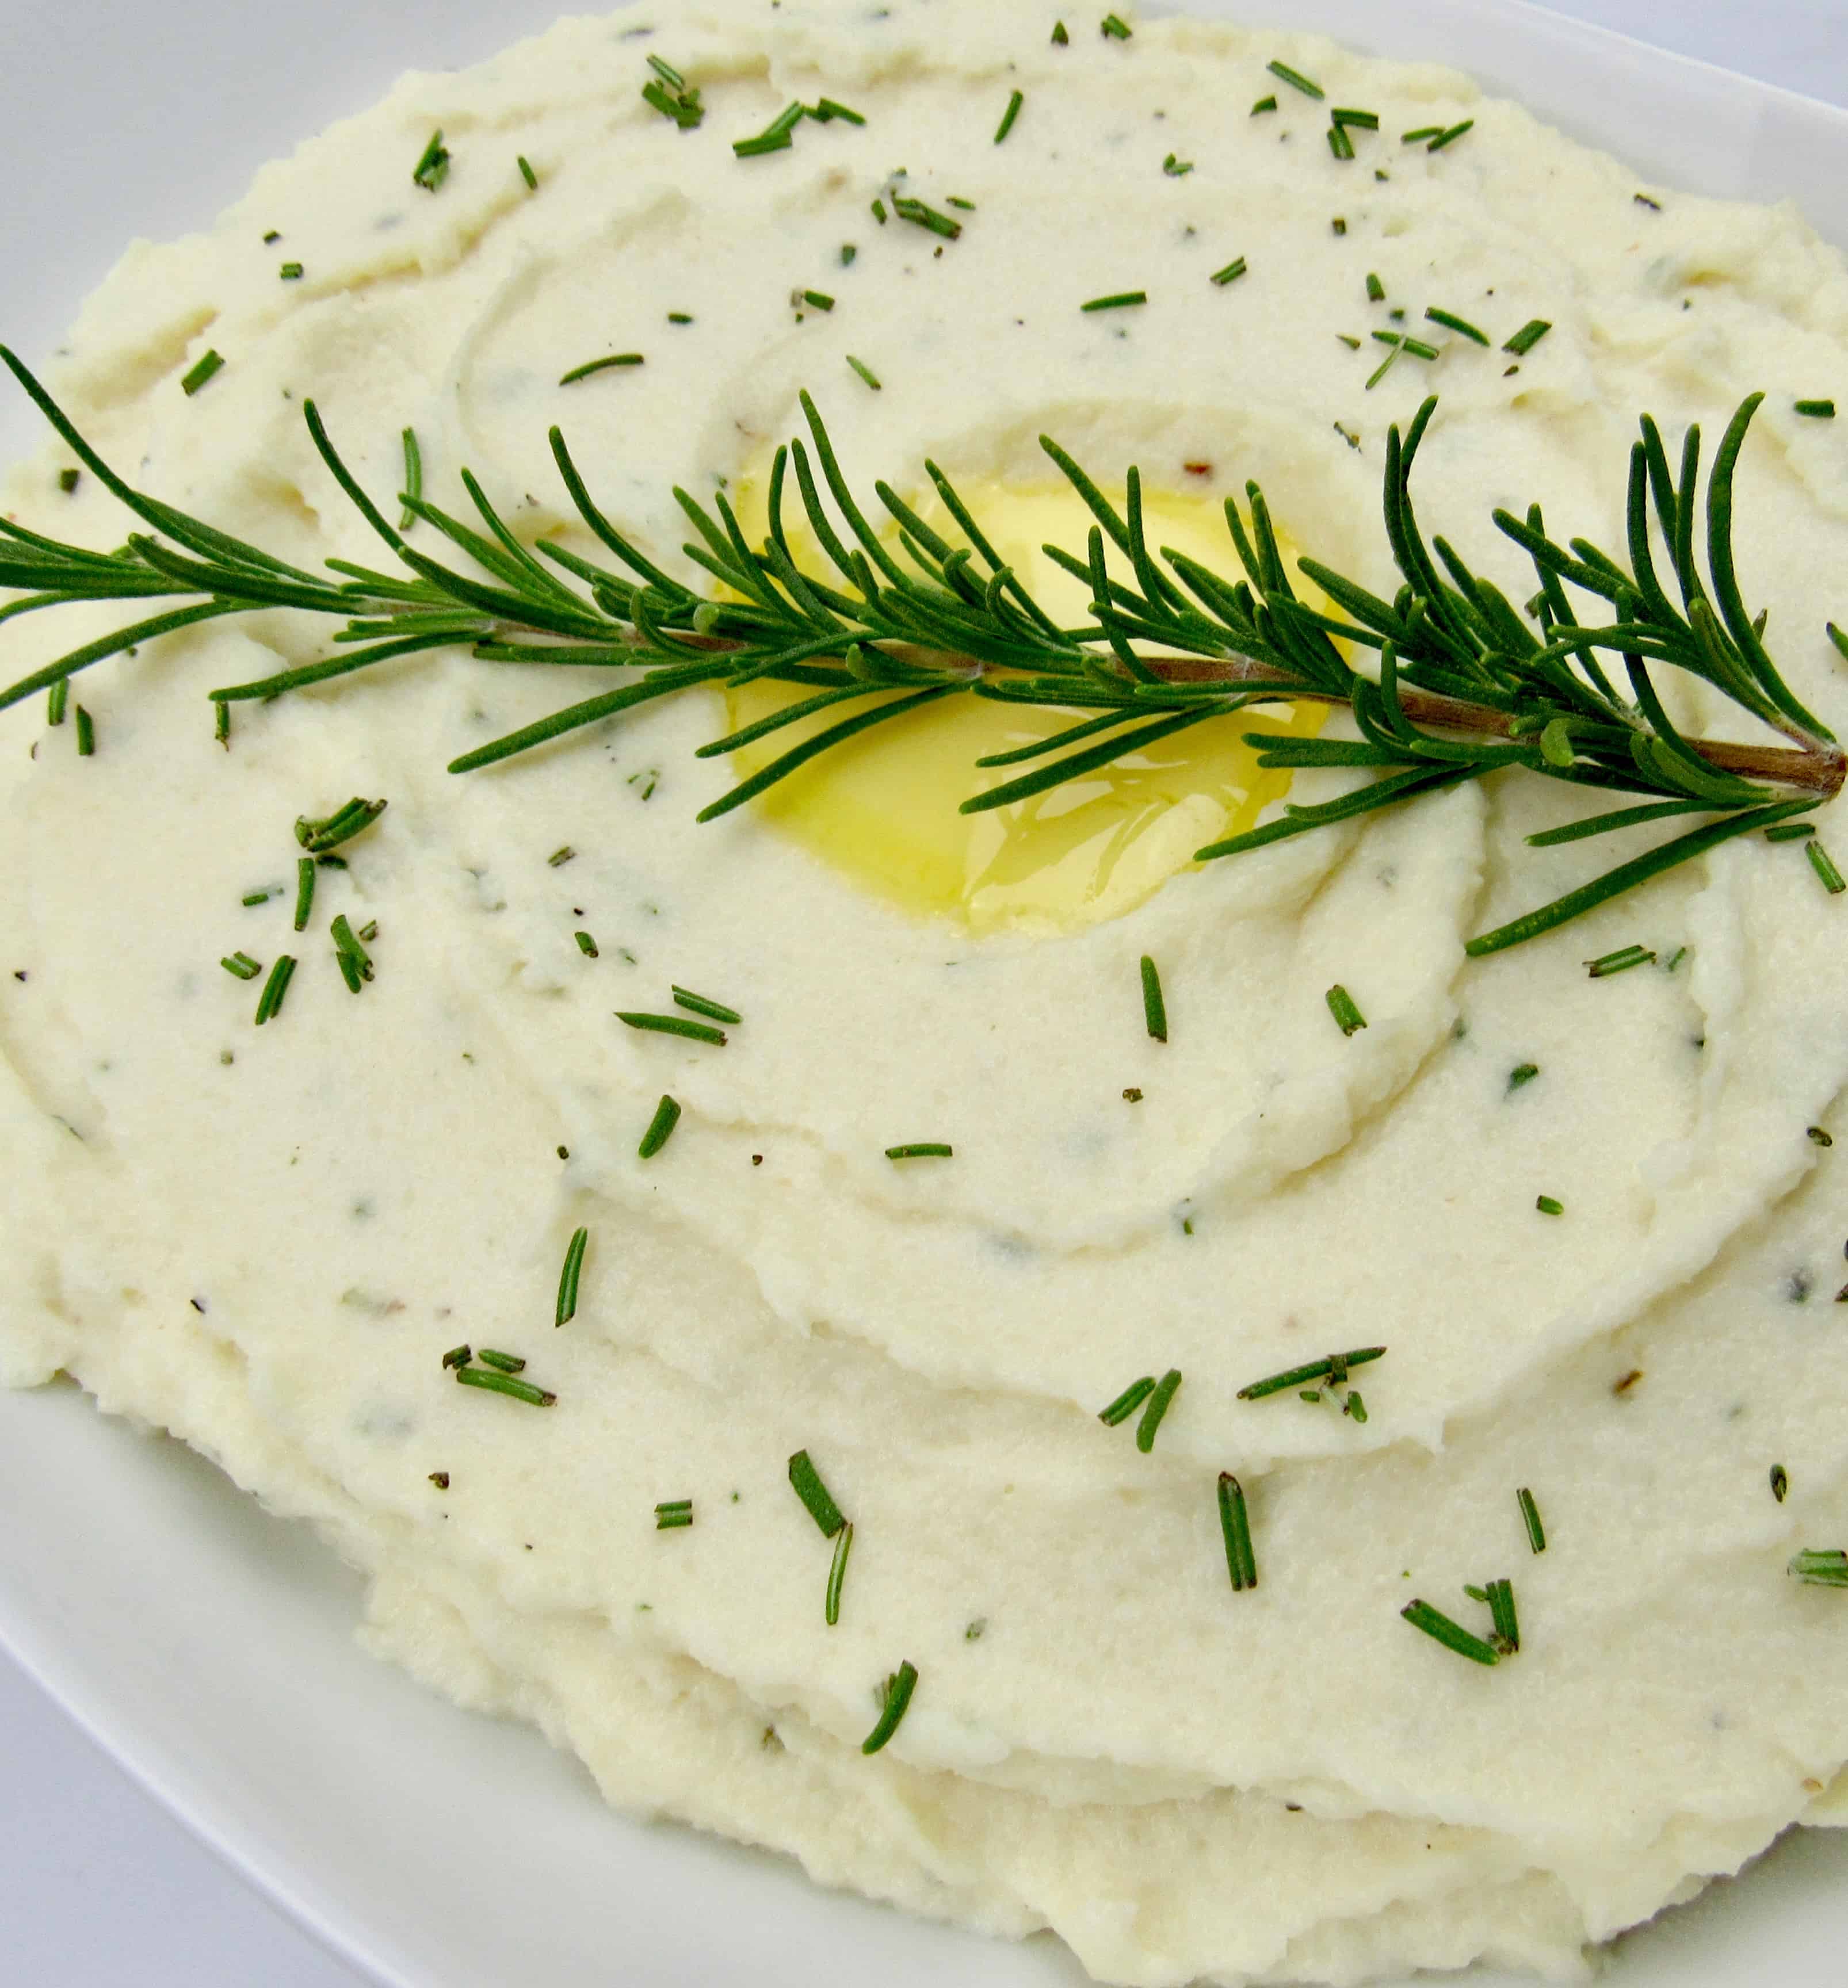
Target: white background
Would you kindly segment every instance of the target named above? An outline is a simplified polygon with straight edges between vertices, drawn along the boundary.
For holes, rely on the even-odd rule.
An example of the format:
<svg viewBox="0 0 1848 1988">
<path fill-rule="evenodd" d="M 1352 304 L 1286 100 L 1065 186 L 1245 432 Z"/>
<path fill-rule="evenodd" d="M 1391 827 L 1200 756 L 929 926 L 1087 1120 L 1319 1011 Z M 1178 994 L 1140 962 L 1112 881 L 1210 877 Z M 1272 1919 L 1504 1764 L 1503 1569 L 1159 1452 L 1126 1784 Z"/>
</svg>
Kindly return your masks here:
<svg viewBox="0 0 1848 1988">
<path fill-rule="evenodd" d="M 495 6 L 315 0 L 283 12 L 239 0 L 197 0 L 178 9 L 93 0 L 53 8 L 40 0 L 0 0 L 0 106 L 29 79 L 35 96 L 70 106 L 66 123 L 32 117 L 36 156 L 21 157 L 13 105 L 0 110 L 0 157 L 8 191 L 0 207 L 0 336 L 37 359 L 130 235 L 171 236 L 198 225 L 240 192 L 257 166 L 328 120 L 373 101 L 403 66 L 463 64 L 547 23 L 554 0 L 503 0 Z M 37 1988 L 357 1988 L 361 1978 L 270 1908 L 130 1782 L 3 1655 L 0 1655 L 0 1981 Z M 1554 0 L 1557 10 L 1848 106 L 1848 8 L 1838 0 Z M 1288 15 L 1281 0 L 1249 0 L 1250 18 Z M 211 147 L 193 150 L 186 134 L 202 127 L 214 134 Z M 25 431 L 0 420 L 0 439 L 10 450 Z M 46 240 L 39 217 L 59 215 L 59 238 Z"/>
</svg>

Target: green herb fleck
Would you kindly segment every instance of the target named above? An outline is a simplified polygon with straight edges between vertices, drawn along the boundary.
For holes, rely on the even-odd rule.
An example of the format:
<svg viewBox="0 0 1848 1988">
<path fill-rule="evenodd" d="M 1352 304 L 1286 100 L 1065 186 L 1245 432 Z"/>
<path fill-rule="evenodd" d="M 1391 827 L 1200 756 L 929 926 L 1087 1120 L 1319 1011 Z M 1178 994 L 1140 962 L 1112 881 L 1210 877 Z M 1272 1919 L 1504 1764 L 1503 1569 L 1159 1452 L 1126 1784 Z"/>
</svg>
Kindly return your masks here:
<svg viewBox="0 0 1848 1988">
<path fill-rule="evenodd" d="M 298 844 L 310 854 L 318 856 L 356 837 L 375 820 L 388 806 L 384 799 L 371 802 L 356 796 L 335 813 L 326 818 L 297 817 L 294 830 Z"/>
<path fill-rule="evenodd" d="M 1848 881 L 1845 881 L 1840 870 L 1819 841 L 1812 840 L 1806 843 L 1805 852 L 1818 877 L 1830 894 L 1837 894 L 1848 888 Z"/>
<path fill-rule="evenodd" d="M 442 133 L 439 128 L 434 131 L 412 171 L 412 183 L 433 194 L 446 179 L 451 163 L 451 154 L 442 143 Z"/>
<path fill-rule="evenodd" d="M 594 959 L 600 956 L 594 938 L 587 931 L 577 930 L 573 935 L 580 952 L 585 957 Z"/>
<path fill-rule="evenodd" d="M 1836 404 L 1833 399 L 1798 400 L 1794 404 L 1794 411 L 1799 415 L 1812 418 L 1833 419 L 1836 414 Z"/>
<path fill-rule="evenodd" d="M 1080 306 L 1081 312 L 1088 313 L 1144 305 L 1147 300 L 1146 291 L 1139 290 L 1107 295 L 1085 302 Z"/>
<path fill-rule="evenodd" d="M 1108 1426 L 1115 1426 L 1125 1421 L 1153 1393 L 1156 1383 L 1154 1375 L 1147 1375 L 1138 1379 L 1098 1414 L 1098 1418 Z"/>
<path fill-rule="evenodd" d="M 834 1547 L 825 1591 L 824 1618 L 828 1627 L 838 1625 L 841 1594 L 855 1529 L 851 1523 L 843 1522 L 834 1537 Z"/>
<path fill-rule="evenodd" d="M 556 1395 L 514 1376 L 503 1372 L 467 1365 L 454 1370 L 456 1382 L 486 1391 L 496 1392 L 536 1407 L 550 1407 L 556 1403 Z"/>
<path fill-rule="evenodd" d="M 678 1006 L 712 1020 L 734 1026 L 742 1024 L 743 1016 L 727 1006 L 674 984 L 671 988 L 672 996 Z"/>
<path fill-rule="evenodd" d="M 1400 350 L 1411 356 L 1427 362 L 1435 361 L 1440 356 L 1438 349 L 1423 341 L 1400 333 L 1376 330 L 1369 334 L 1375 341 Z"/>
<path fill-rule="evenodd" d="M 835 300 L 831 296 L 811 289 L 804 289 L 800 292 L 800 300 L 811 307 L 824 313 L 831 312 L 834 306 Z"/>
<path fill-rule="evenodd" d="M 1517 1491 L 1517 1498 L 1532 1552 L 1536 1555 L 1546 1550 L 1546 1537 L 1542 1519 L 1531 1490 L 1523 1486 Z"/>
<path fill-rule="evenodd" d="M 889 1160 L 896 1161 L 920 1158 L 947 1158 L 953 1156 L 953 1148 L 948 1143 L 925 1141 L 899 1144 L 884 1149 L 885 1157 Z"/>
<path fill-rule="evenodd" d="M 570 1236 L 564 1258 L 555 1307 L 555 1328 L 560 1327 L 575 1317 L 580 1276 L 588 1239 L 588 1228 L 579 1226 Z"/>
<path fill-rule="evenodd" d="M 916 1667 L 907 1660 L 887 1679 L 884 1691 L 883 1706 L 878 1720 L 861 1746 L 862 1754 L 869 1756 L 878 1753 L 888 1743 L 904 1717 L 916 1684 L 918 1675 Z"/>
<path fill-rule="evenodd" d="M 1380 121 L 1378 113 L 1362 109 L 1350 108 L 1335 108 L 1331 113 L 1332 121 L 1338 126 L 1377 131 Z"/>
<path fill-rule="evenodd" d="M 1788 1494 L 1789 1483 L 1788 1474 L 1784 1466 L 1780 1464 L 1772 1466 L 1769 1475 L 1770 1488 L 1775 1501 L 1780 1504 L 1785 1502 Z"/>
<path fill-rule="evenodd" d="M 845 356 L 847 363 L 872 390 L 882 390 L 882 383 L 862 360 L 851 353 Z"/>
<path fill-rule="evenodd" d="M 1848 1552 L 1838 1549 L 1829 1550 L 1809 1549 L 1800 1550 L 1788 1562 L 1788 1571 L 1804 1584 L 1836 1587 L 1848 1587 Z"/>
<path fill-rule="evenodd" d="M 1113 12 L 1104 16 L 1101 24 L 1101 33 L 1105 37 L 1122 40 L 1130 39 L 1132 30 L 1120 17 Z"/>
<path fill-rule="evenodd" d="M 1502 347 L 1503 350 L 1519 357 L 1525 357 L 1545 337 L 1552 327 L 1550 321 L 1537 319 L 1531 320 L 1509 339 Z"/>
<path fill-rule="evenodd" d="M 1024 102 L 1024 93 L 1017 88 L 1012 91 L 993 138 L 993 143 L 998 146 L 1006 140 L 1014 124 Z"/>
<path fill-rule="evenodd" d="M 260 1026 L 279 1013 L 296 963 L 294 957 L 285 954 L 277 957 L 260 995 L 255 1018 L 256 1025 Z"/>
<path fill-rule="evenodd" d="M 1545 1195 L 1537 1196 L 1535 1205 L 1538 1211 L 1549 1216 L 1559 1216 L 1563 1214 L 1563 1204 L 1556 1199 Z"/>
<path fill-rule="evenodd" d="M 922 200 L 894 192 L 892 196 L 892 211 L 898 217 L 952 242 L 960 236 L 963 224 L 933 208 Z"/>
<path fill-rule="evenodd" d="M 1352 161 L 1356 155 L 1353 144 L 1345 127 L 1339 123 L 1332 123 L 1328 127 L 1325 135 L 1328 147 L 1332 155 L 1338 161 Z"/>
<path fill-rule="evenodd" d="M 409 506 L 411 501 L 421 499 L 422 492 L 422 467 L 420 447 L 414 430 L 407 425 L 401 432 L 404 469 L 402 494 L 405 502 L 399 522 L 400 532 L 408 532 L 417 521 L 416 513 Z"/>
<path fill-rule="evenodd" d="M 1346 989 L 1338 983 L 1328 990 L 1325 999 L 1330 1012 L 1345 1036 L 1349 1036 L 1368 1026 L 1366 1019 Z"/>
<path fill-rule="evenodd" d="M 800 1449 L 788 1459 L 788 1478 L 794 1489 L 825 1537 L 833 1538 L 847 1521 L 821 1478 L 806 1449 Z"/>
<path fill-rule="evenodd" d="M 1213 274 L 1210 279 L 1215 286 L 1225 286 L 1237 280 L 1247 273 L 1247 259 L 1242 254 L 1220 270 Z"/>
<path fill-rule="evenodd" d="M 1152 1452 L 1156 1433 L 1183 1379 L 1180 1369 L 1170 1369 L 1162 1377 L 1147 1399 L 1136 1431 L 1136 1441 L 1138 1449 L 1145 1455 Z"/>
<path fill-rule="evenodd" d="M 688 1498 L 658 1503 L 654 1508 L 657 1530 L 681 1529 L 692 1526 L 694 1519 L 692 1500 Z"/>
<path fill-rule="evenodd" d="M 474 1357 L 471 1347 L 465 1343 L 446 1351 L 442 1357 L 441 1365 L 445 1370 L 467 1366 Z"/>
<path fill-rule="evenodd" d="M 628 1011 L 616 1011 L 616 1018 L 626 1026 L 638 1031 L 669 1035 L 722 1046 L 728 1040 L 722 1030 L 703 1023 L 689 1020 L 683 1016 Z"/>
<path fill-rule="evenodd" d="M 1765 840 L 1774 843 L 1807 839 L 1816 833 L 1814 823 L 1806 822 L 1785 822 L 1775 824 L 1765 830 Z"/>
<path fill-rule="evenodd" d="M 80 756 L 92 756 L 95 750 L 95 736 L 93 721 L 85 707 L 78 702 L 74 707 L 74 719 L 76 753 Z"/>
<path fill-rule="evenodd" d="M 1386 293 L 1381 279 L 1376 273 L 1369 272 L 1366 279 L 1366 296 L 1370 302 L 1378 303 L 1384 300 Z"/>
<path fill-rule="evenodd" d="M 570 369 L 561 376 L 558 383 L 560 387 L 571 384 L 606 370 L 640 366 L 645 363 L 644 355 L 638 353 L 627 353 L 601 357 Z"/>
<path fill-rule="evenodd" d="M 1474 342 L 1486 347 L 1491 343 L 1488 335 L 1474 325 L 1449 311 L 1435 307 L 1429 307 L 1424 313 L 1427 320 L 1457 333 Z"/>
<path fill-rule="evenodd" d="M 1272 59 L 1266 64 L 1268 72 L 1292 87 L 1313 99 L 1321 101 L 1326 94 L 1321 86 L 1307 76 L 1278 59 Z"/>
<path fill-rule="evenodd" d="M 1180 161 L 1175 153 L 1170 152 L 1164 159 L 1163 170 L 1165 175 L 1178 178 L 1190 174 L 1194 169 L 1193 162 Z"/>
<path fill-rule="evenodd" d="M 330 922 L 330 931 L 338 960 L 344 962 L 342 972 L 353 992 L 359 991 L 356 982 L 371 981 L 374 977 L 373 964 L 366 948 L 353 930 L 346 914 L 337 914 Z"/>
<path fill-rule="evenodd" d="M 240 950 L 231 955 L 222 958 L 219 964 L 229 973 L 240 980 L 248 981 L 256 978 L 261 971 L 260 963 Z"/>
<path fill-rule="evenodd" d="M 1633 944 L 1582 963 L 1587 968 L 1589 978 L 1596 979 L 1609 976 L 1655 961 L 1656 953 L 1639 944 Z"/>
<path fill-rule="evenodd" d="M 77 468 L 68 467 L 60 470 L 58 478 L 58 486 L 61 492 L 67 495 L 73 493 L 78 487 L 81 478 L 81 472 Z"/>
<path fill-rule="evenodd" d="M 1257 1585 L 1257 1574 L 1251 1539 L 1246 1497 L 1236 1476 L 1222 1471 L 1217 1479 L 1217 1502 L 1230 1584 L 1235 1593 L 1254 1588 Z"/>
<path fill-rule="evenodd" d="M 654 1157 L 666 1144 L 682 1114 L 682 1107 L 670 1096 L 663 1094 L 638 1147 L 638 1156 L 645 1159 Z"/>
<path fill-rule="evenodd" d="M 1239 1389 L 1237 1399 L 1257 1400 L 1325 1378 L 1332 1384 L 1343 1384 L 1351 1368 L 1376 1361 L 1388 1349 L 1380 1345 L 1331 1355 L 1314 1362 L 1275 1374 Z"/>
<path fill-rule="evenodd" d="M 1475 1635 L 1423 1601 L 1415 1599 L 1400 1611 L 1402 1616 L 1413 1626 L 1459 1655 L 1483 1665 L 1494 1666 L 1500 1659 L 1493 1645 Z"/>
<path fill-rule="evenodd" d="M 1490 1609 L 1494 1627 L 1493 1642 L 1498 1655 L 1514 1655 L 1520 1648 L 1519 1628 L 1511 1581 L 1505 1577 L 1488 1581 L 1482 1596 Z"/>
<path fill-rule="evenodd" d="M 1363 1398 L 1358 1389 L 1349 1388 L 1343 1399 L 1342 1413 L 1353 1419 L 1363 1425 L 1369 1419 Z"/>
<path fill-rule="evenodd" d="M 539 182 L 535 171 L 525 155 L 516 155 L 517 167 L 530 191 L 538 191 Z"/>
<path fill-rule="evenodd" d="M 825 123 L 839 118 L 856 126 L 864 126 L 867 120 L 863 115 L 831 98 L 823 96 L 817 100 L 816 104 L 805 111 L 805 115 L 816 121 Z"/>
<path fill-rule="evenodd" d="M 1828 1148 L 1833 1145 L 1833 1137 L 1820 1126 L 1811 1126 L 1806 1128 L 1806 1135 L 1812 1142 L 1822 1148 Z"/>
<path fill-rule="evenodd" d="M 1538 1066 L 1530 1062 L 1518 1065 L 1511 1071 L 1507 1081 L 1507 1089 L 1511 1094 L 1533 1080 L 1540 1073 Z"/>
<path fill-rule="evenodd" d="M 526 1363 L 523 1357 L 510 1354 L 498 1350 L 483 1347 L 476 1357 L 485 1364 L 499 1371 L 509 1374 L 516 1374 L 523 1371 Z"/>
<path fill-rule="evenodd" d="M 225 363 L 221 355 L 215 349 L 208 350 L 184 375 L 180 383 L 183 393 L 189 397 L 194 395 L 221 370 Z"/>
<path fill-rule="evenodd" d="M 303 265 L 298 261 L 285 262 L 279 265 L 279 275 L 281 280 L 291 281 L 301 279 L 304 273 Z"/>
<path fill-rule="evenodd" d="M 1140 974 L 1146 1032 L 1151 1038 L 1165 1043 L 1168 1039 L 1167 1023 L 1163 995 L 1156 967 L 1152 958 L 1144 955 L 1140 960 Z"/>
</svg>

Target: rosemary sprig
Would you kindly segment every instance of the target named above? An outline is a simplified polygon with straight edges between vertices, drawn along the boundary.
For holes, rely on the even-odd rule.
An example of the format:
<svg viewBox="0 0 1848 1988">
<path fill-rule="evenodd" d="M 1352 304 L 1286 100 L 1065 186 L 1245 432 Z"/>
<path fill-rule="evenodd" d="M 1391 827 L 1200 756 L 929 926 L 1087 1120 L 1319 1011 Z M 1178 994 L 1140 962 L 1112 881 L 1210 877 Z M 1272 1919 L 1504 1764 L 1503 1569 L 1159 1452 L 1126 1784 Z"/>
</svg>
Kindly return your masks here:
<svg viewBox="0 0 1848 1988">
<path fill-rule="evenodd" d="M 1381 1358 L 1387 1350 L 1384 1346 L 1359 1349 L 1337 1354 L 1265 1378 L 1238 1390 L 1237 1399 L 1256 1400 L 1326 1378 L 1332 1385 L 1345 1384 L 1349 1369 Z"/>
<path fill-rule="evenodd" d="M 567 661 L 614 673 L 616 685 L 455 758 L 452 772 L 482 768 L 681 690 L 771 678 L 810 694 L 701 750 L 712 757 L 825 712 L 829 720 L 700 811 L 716 820 L 851 739 L 958 694 L 1070 711 L 1078 720 L 1026 768 L 963 802 L 966 813 L 1013 805 L 1186 729 L 1267 702 L 1325 702 L 1352 709 L 1358 741 L 1252 736 L 1265 768 L 1348 767 L 1371 779 L 1331 802 L 1303 806 L 1196 852 L 1209 861 L 1397 805 L 1504 768 L 1643 801 L 1539 833 L 1535 841 L 1578 840 L 1678 813 L 1708 820 L 1468 944 L 1476 956 L 1523 942 L 1730 839 L 1806 813 L 1840 790 L 1847 762 L 1833 737 L 1785 685 L 1740 593 L 1731 553 L 1735 473 L 1759 395 L 1738 407 L 1701 488 L 1700 431 L 1689 431 L 1677 472 L 1647 416 L 1629 463 L 1626 560 L 1548 533 L 1538 507 L 1492 521 L 1533 562 L 1540 587 L 1525 616 L 1441 536 L 1426 539 L 1413 509 L 1411 475 L 1437 403 L 1387 435 L 1383 489 L 1386 536 L 1402 583 L 1388 600 L 1311 556 L 1297 565 L 1331 605 L 1310 607 L 1286 573 L 1261 491 L 1226 505 L 1232 573 L 1147 542 L 1139 476 L 1132 469 L 1119 508 L 1050 437 L 1044 449 L 1095 519 L 1084 549 L 1048 553 L 1092 590 L 1088 621 L 1061 627 L 1003 562 L 939 467 L 925 467 L 960 537 L 953 543 L 881 482 L 882 533 L 849 489 L 817 409 L 801 396 L 807 429 L 773 458 L 767 538 L 753 549 L 722 492 L 708 505 L 675 492 L 693 534 L 682 549 L 716 587 L 709 598 L 668 575 L 599 509 L 556 428 L 552 453 L 579 518 L 614 563 L 516 538 L 472 476 L 462 477 L 479 529 L 408 490 L 400 501 L 464 557 L 458 566 L 412 548 L 353 477 L 310 402 L 303 413 L 328 472 L 398 562 L 397 573 L 337 560 L 310 573 L 131 487 L 96 455 L 23 363 L 0 347 L 3 360 L 75 456 L 149 528 L 104 554 L 0 522 L 0 589 L 19 593 L 0 614 L 95 600 L 164 600 L 162 610 L 73 651 L 0 691 L 0 709 L 159 634 L 228 614 L 275 607 L 329 615 L 339 624 L 333 658 L 212 693 L 217 702 L 268 698 L 417 651 L 462 646 L 494 662 Z M 1670 720 L 1655 684 L 1664 668 L 1697 676 L 1789 742 L 1779 748 L 1691 739 Z M 813 566 L 798 565 L 785 522 L 793 497 L 821 551 Z M 946 234 L 961 225 L 894 194 L 901 214 Z M 366 822 L 312 823 L 311 854 Z M 1352 669 L 1337 642 L 1376 652 L 1377 674 Z M 1518 357 L 1548 328 L 1536 320 L 1507 343 Z M 1389 363 L 1420 343 L 1391 332 Z"/>
</svg>

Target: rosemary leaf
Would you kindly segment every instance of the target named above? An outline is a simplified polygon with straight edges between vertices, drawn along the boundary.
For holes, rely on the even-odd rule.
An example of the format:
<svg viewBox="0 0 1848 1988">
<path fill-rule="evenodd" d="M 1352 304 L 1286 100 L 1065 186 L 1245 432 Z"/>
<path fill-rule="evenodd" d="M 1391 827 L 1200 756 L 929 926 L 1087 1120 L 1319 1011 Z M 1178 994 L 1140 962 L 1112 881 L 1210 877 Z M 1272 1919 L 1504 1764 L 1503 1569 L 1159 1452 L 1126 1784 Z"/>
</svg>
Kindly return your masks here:
<svg viewBox="0 0 1848 1988">
<path fill-rule="evenodd" d="M 1140 974 L 1146 1031 L 1150 1038 L 1165 1043 L 1168 1039 L 1167 1023 L 1164 997 L 1156 965 L 1150 955 L 1142 955 L 1140 963 Z"/>
<path fill-rule="evenodd" d="M 555 1307 L 555 1328 L 560 1327 L 574 1317 L 577 1304 L 580 1275 L 588 1239 L 588 1228 L 578 1226 L 570 1238 L 564 1258 Z"/>
<path fill-rule="evenodd" d="M 638 1155 L 645 1160 L 653 1157 L 665 1145 L 682 1113 L 681 1106 L 670 1095 L 663 1094 L 638 1147 Z"/>
<path fill-rule="evenodd" d="M 878 1722 L 861 1746 L 862 1754 L 870 1756 L 880 1751 L 890 1740 L 905 1716 L 917 1682 L 918 1673 L 914 1665 L 906 1660 L 886 1681 L 882 1709 Z M 1125 28 L 1122 33 L 1125 39 L 1129 32 Z"/>
<path fill-rule="evenodd" d="M 806 1449 L 800 1449 L 789 1458 L 787 1468 L 790 1483 L 825 1537 L 833 1538 L 846 1523 L 844 1517 L 821 1478 Z"/>
<path fill-rule="evenodd" d="M 1246 1496 L 1237 1477 L 1222 1471 L 1217 1479 L 1217 1502 L 1230 1584 L 1235 1593 L 1256 1588 L 1258 1579 L 1251 1538 Z"/>
<path fill-rule="evenodd" d="M 1494 1645 L 1475 1635 L 1423 1601 L 1415 1599 L 1400 1611 L 1402 1616 L 1413 1626 L 1456 1653 L 1479 1664 L 1492 1667 L 1500 1660 Z"/>
</svg>

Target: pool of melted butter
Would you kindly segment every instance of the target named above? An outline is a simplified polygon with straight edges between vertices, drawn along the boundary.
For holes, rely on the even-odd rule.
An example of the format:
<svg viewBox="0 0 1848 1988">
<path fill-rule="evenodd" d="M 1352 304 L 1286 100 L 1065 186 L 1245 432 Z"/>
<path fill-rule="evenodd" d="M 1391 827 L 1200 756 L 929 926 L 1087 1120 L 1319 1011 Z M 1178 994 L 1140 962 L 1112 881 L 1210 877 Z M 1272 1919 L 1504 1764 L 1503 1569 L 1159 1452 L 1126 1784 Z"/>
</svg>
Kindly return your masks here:
<svg viewBox="0 0 1848 1988">
<path fill-rule="evenodd" d="M 1031 768 L 978 768 L 977 759 L 1053 736 L 1090 714 L 956 695 L 848 741 L 785 778 L 753 804 L 766 821 L 863 888 L 912 912 L 946 915 L 976 935 L 1009 929 L 1046 935 L 1114 918 L 1134 908 L 1192 860 L 1196 848 L 1253 826 L 1262 810 L 1288 791 L 1289 772 L 1261 769 L 1243 735 L 1314 735 L 1326 718 L 1326 706 L 1268 705 L 1192 728 L 1092 773 L 1004 808 L 964 816 L 958 803 Z M 1090 593 L 1044 555 L 1046 541 L 1081 555 L 1092 518 L 1069 485 L 974 481 L 957 488 L 1000 555 L 1061 626 L 1082 624 Z M 1144 489 L 1145 529 L 1151 546 L 1172 546 L 1220 573 L 1237 567 L 1220 500 L 1209 495 Z M 736 729 L 811 693 L 807 688 L 760 681 L 725 693 L 729 729 Z M 741 779 L 844 714 L 838 707 L 776 732 L 732 756 Z M 735 479 L 729 494 L 750 543 L 765 536 L 768 466 Z M 791 477 L 785 509 L 792 549 L 805 570 L 821 560 L 802 522 Z M 963 539 L 932 492 L 899 493 L 953 544 Z M 1279 536 L 1288 564 L 1295 549 Z"/>
</svg>

